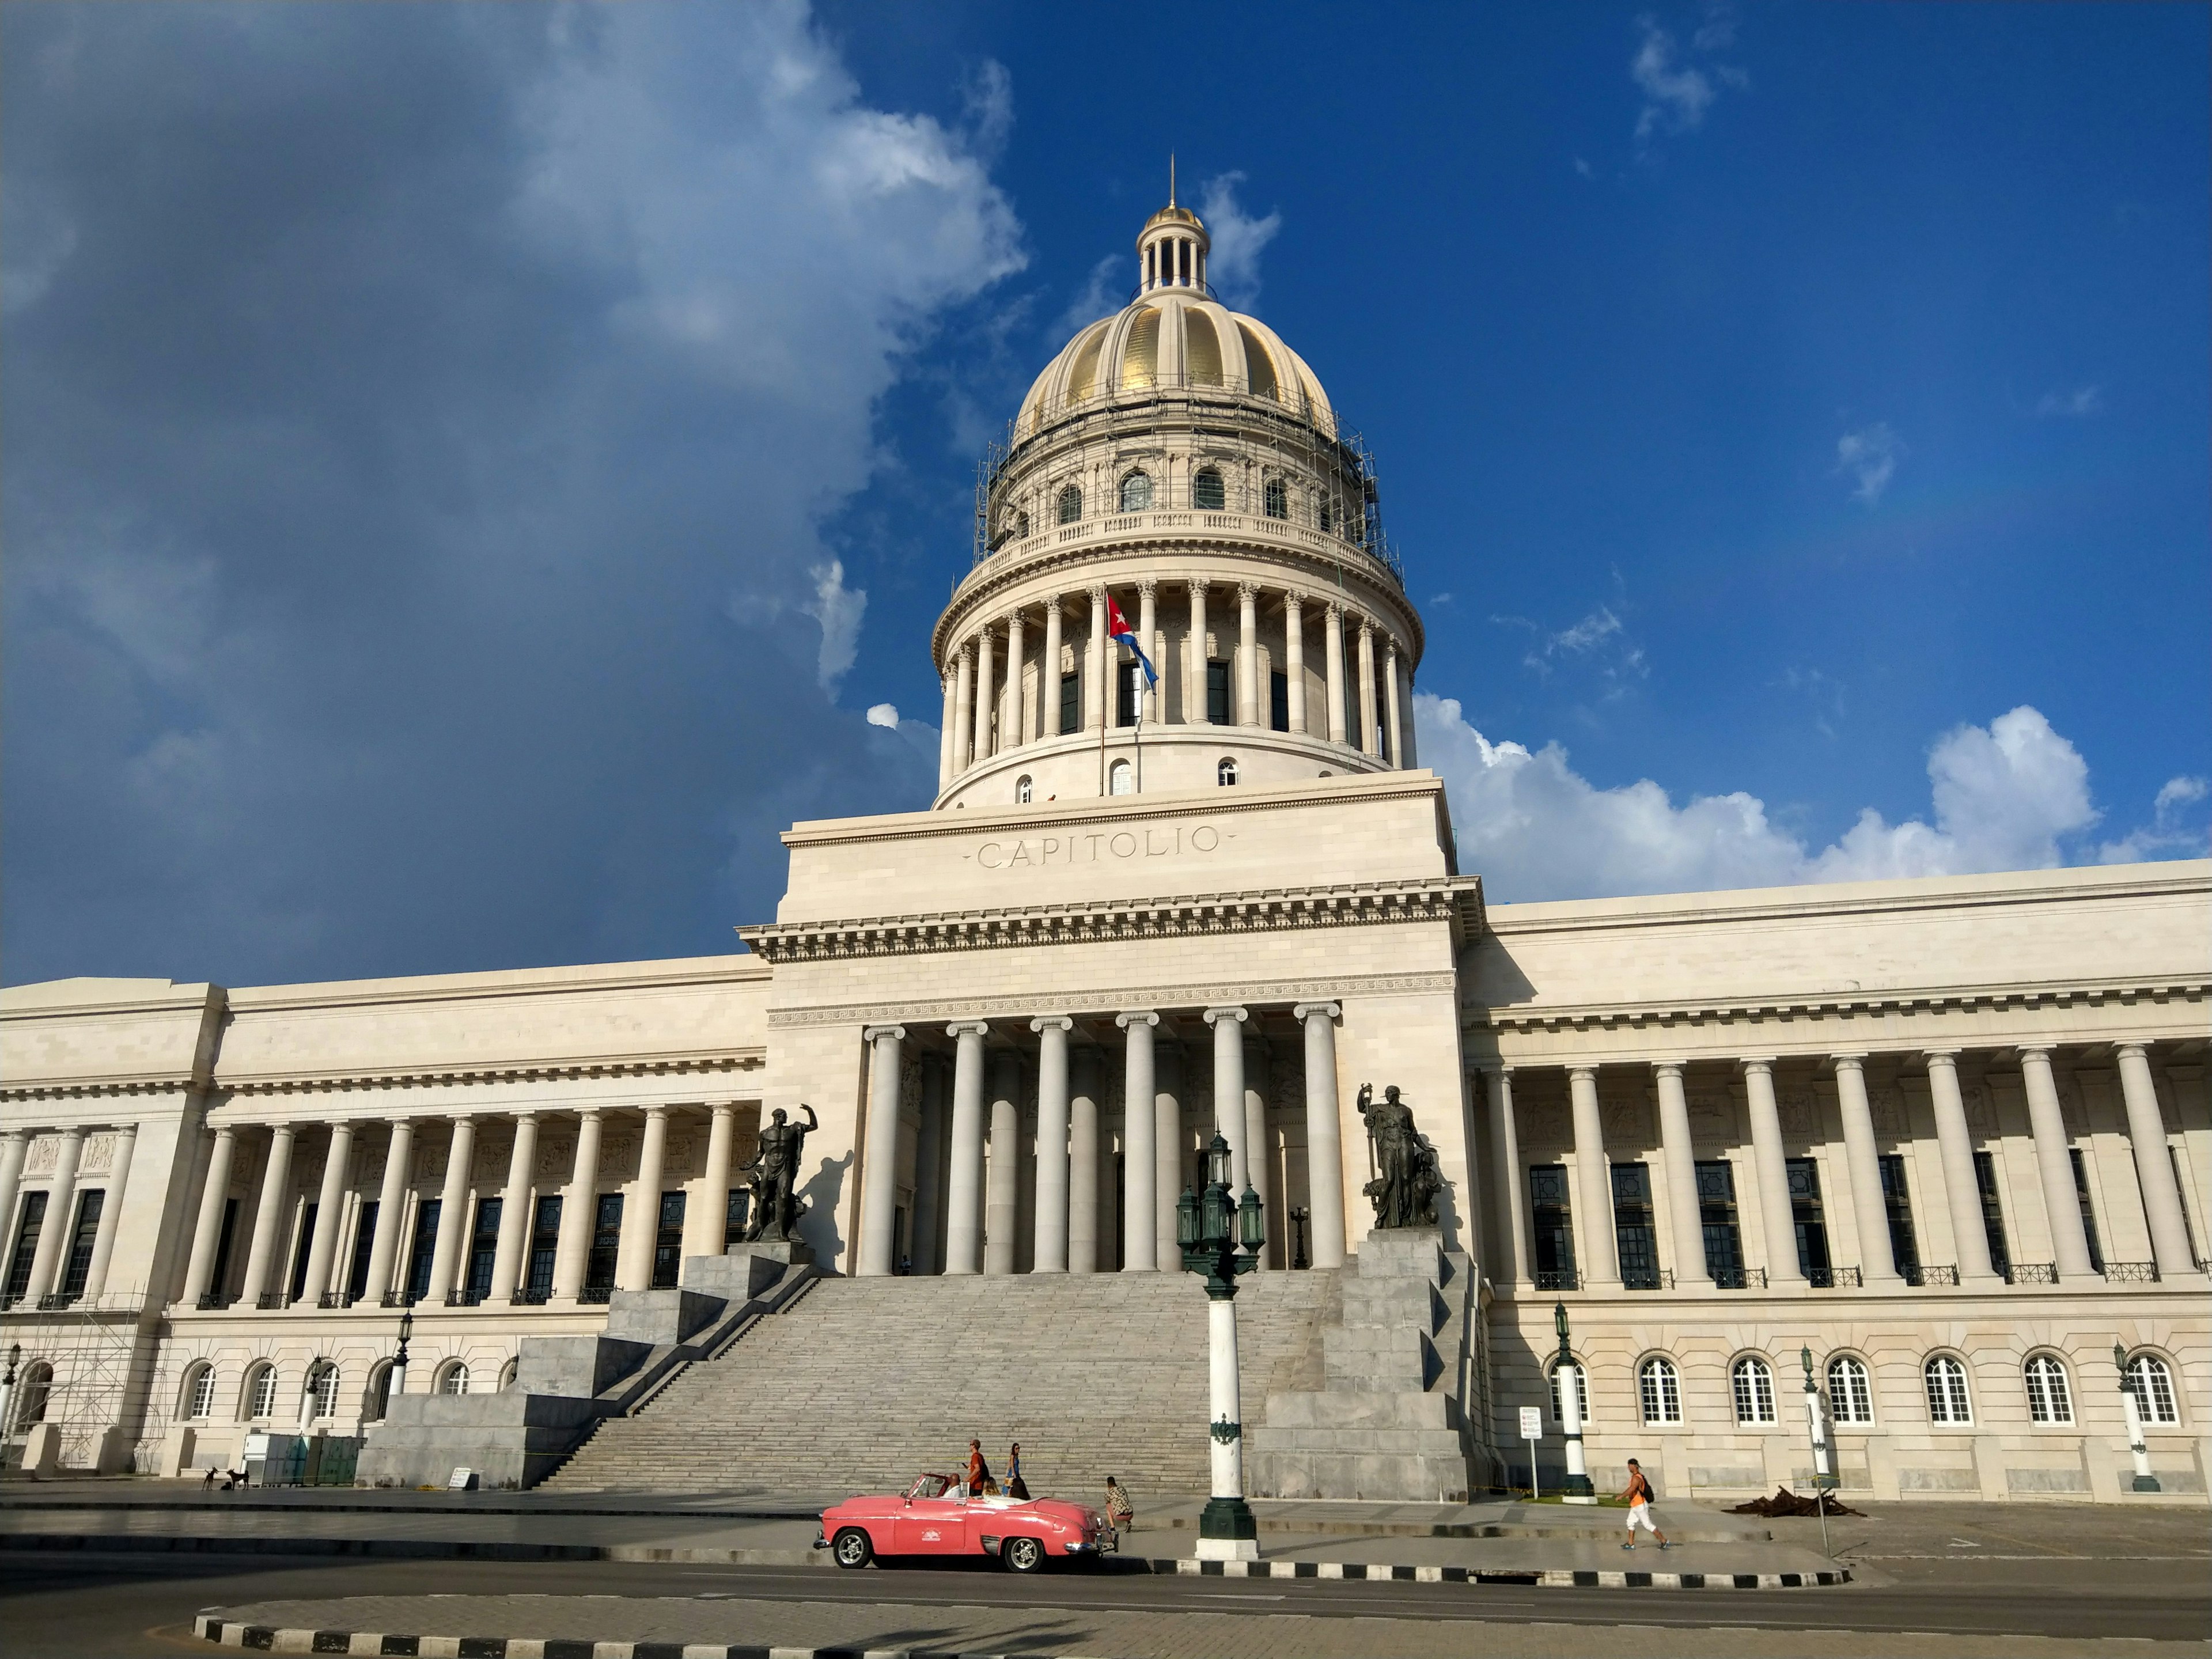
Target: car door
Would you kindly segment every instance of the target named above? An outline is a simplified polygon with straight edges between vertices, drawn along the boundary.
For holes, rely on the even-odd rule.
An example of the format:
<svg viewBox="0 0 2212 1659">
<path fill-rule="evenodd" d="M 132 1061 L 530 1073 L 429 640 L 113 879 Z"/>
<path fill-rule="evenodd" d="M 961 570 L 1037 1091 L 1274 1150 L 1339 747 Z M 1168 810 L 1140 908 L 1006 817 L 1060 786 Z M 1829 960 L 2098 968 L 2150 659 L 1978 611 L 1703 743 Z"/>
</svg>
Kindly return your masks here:
<svg viewBox="0 0 2212 1659">
<path fill-rule="evenodd" d="M 963 1552 L 967 1547 L 967 1504 L 944 1498 L 916 1498 L 905 1504 L 893 1518 L 894 1553 L 913 1554 Z"/>
</svg>

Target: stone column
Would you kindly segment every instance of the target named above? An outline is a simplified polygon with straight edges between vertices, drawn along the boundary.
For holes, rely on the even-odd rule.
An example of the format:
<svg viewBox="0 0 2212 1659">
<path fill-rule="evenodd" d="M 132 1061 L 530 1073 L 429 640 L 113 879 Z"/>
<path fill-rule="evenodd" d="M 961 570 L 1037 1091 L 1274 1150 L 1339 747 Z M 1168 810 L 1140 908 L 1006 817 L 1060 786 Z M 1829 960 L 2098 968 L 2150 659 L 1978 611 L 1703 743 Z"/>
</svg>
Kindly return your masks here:
<svg viewBox="0 0 2212 1659">
<path fill-rule="evenodd" d="M 973 641 L 963 643 L 958 649 L 953 727 L 952 769 L 956 776 L 966 771 L 973 763 L 972 749 L 973 692 L 975 666 Z"/>
<path fill-rule="evenodd" d="M 1109 641 L 1106 607 L 1107 591 L 1103 585 L 1090 589 L 1091 616 L 1084 687 L 1086 714 L 1086 731 L 1097 732 L 1110 725 L 1113 717 L 1108 684 Z"/>
<path fill-rule="evenodd" d="M 2037 1162 L 2058 1273 L 2063 1282 L 2094 1276 L 2069 1151 L 2069 1139 L 2053 1079 L 2048 1047 L 2031 1046 L 2018 1048 Z M 1977 1182 L 1975 1219 L 1978 1237 L 1982 1232 Z"/>
<path fill-rule="evenodd" d="M 1839 1054 L 1833 1057 L 1847 1170 L 1850 1182 L 1863 1284 L 1869 1288 L 1898 1288 L 1903 1280 L 1896 1267 L 1887 1226 L 1887 1206 L 1881 1186 L 1878 1149 L 1865 1083 L 1863 1054 Z"/>
<path fill-rule="evenodd" d="M 1346 742 L 1345 667 L 1342 606 L 1332 601 L 1325 608 L 1324 644 L 1327 686 L 1327 733 L 1331 742 L 1340 744 Z"/>
<path fill-rule="evenodd" d="M 1000 722 L 1001 748 L 1011 750 L 1021 746 L 1031 738 L 1024 685 L 1024 617 L 1019 608 L 1008 611 L 1006 621 L 1007 643 L 1004 707 Z"/>
<path fill-rule="evenodd" d="M 1304 1031 L 1304 1099 L 1312 1263 L 1316 1268 L 1340 1267 L 1345 1263 L 1346 1232 L 1334 1021 L 1341 1016 L 1340 1004 L 1325 1002 L 1297 1005 L 1292 1011 Z"/>
<path fill-rule="evenodd" d="M 957 716 L 957 674 L 949 671 L 943 677 L 944 703 L 941 725 L 939 788 L 940 793 L 950 785 L 955 774 L 954 759 Z"/>
<path fill-rule="evenodd" d="M 1577 1217 L 1582 1283 L 1588 1288 L 1616 1288 L 1620 1281 L 1617 1246 L 1610 1194 L 1609 1166 L 1603 1148 L 1602 1123 L 1594 1067 L 1571 1067 L 1569 1075 L 1574 1144 L 1577 1169 Z"/>
<path fill-rule="evenodd" d="M 664 1104 L 646 1108 L 636 1184 L 636 1202 L 627 1208 L 618 1250 L 616 1289 L 639 1291 L 651 1289 L 663 1176 L 668 1109 Z"/>
<path fill-rule="evenodd" d="M 951 1144 L 951 1164 L 947 1205 L 946 1274 L 973 1275 L 981 1270 L 983 1238 L 982 1206 L 984 1045 L 989 1027 L 982 1022 L 953 1023 L 946 1030 L 957 1042 Z"/>
<path fill-rule="evenodd" d="M 331 1288 L 332 1269 L 337 1256 L 353 1132 L 350 1122 L 339 1121 L 331 1125 L 318 1196 L 317 1222 L 311 1243 L 301 1300 L 307 1307 L 318 1307 Z"/>
<path fill-rule="evenodd" d="M 1401 659 L 1399 672 L 1403 680 L 1403 719 L 1399 729 L 1403 750 L 1400 763 L 1402 768 L 1410 769 L 1418 767 L 1417 724 L 1413 708 L 1413 665 L 1410 659 Z"/>
<path fill-rule="evenodd" d="M 31 1133 L 21 1128 L 0 1132 L 0 1228 L 6 1228 L 5 1241 L 12 1247 L 16 1200 L 20 1189 L 21 1175 Z"/>
<path fill-rule="evenodd" d="M 371 1251 L 362 1300 L 378 1305 L 392 1288 L 392 1276 L 401 1229 L 411 1158 L 412 1121 L 403 1118 L 392 1122 L 380 1187 L 379 1206 L 371 1243 Z"/>
<path fill-rule="evenodd" d="M 240 1298 L 249 1309 L 258 1307 L 261 1297 L 268 1291 L 275 1260 L 283 1249 L 283 1218 L 289 1206 L 289 1166 L 294 1130 L 289 1123 L 273 1126 Z"/>
<path fill-rule="evenodd" d="M 44 1225 L 34 1249 L 33 1267 L 24 1302 L 34 1309 L 41 1297 L 56 1293 L 76 1226 L 73 1213 L 76 1175 L 86 1132 L 83 1127 L 71 1127 L 62 1133 Z"/>
<path fill-rule="evenodd" d="M 120 1126 L 116 1133 L 102 1211 L 97 1225 L 94 1246 L 82 1297 L 88 1301 L 96 1301 L 104 1292 L 139 1127 L 135 1122 Z M 0 1224 L 4 1224 L 5 1211 L 0 1211 Z"/>
<path fill-rule="evenodd" d="M 975 763 L 980 765 L 994 753 L 994 738 L 995 707 L 994 688 L 995 650 L 992 629 L 988 623 L 979 630 L 976 639 L 976 676 L 973 702 L 972 747 Z"/>
<path fill-rule="evenodd" d="M 237 1131 L 231 1126 L 216 1128 L 203 1188 L 183 1293 L 184 1306 L 194 1309 L 215 1290 L 212 1280 L 227 1201 Z"/>
<path fill-rule="evenodd" d="M 1665 1061 L 1653 1064 L 1662 1139 L 1662 1159 L 1671 1221 L 1673 1266 L 1676 1286 L 1682 1289 L 1711 1290 L 1714 1285 L 1705 1261 L 1693 1148 L 1680 1062 Z"/>
<path fill-rule="evenodd" d="M 1238 585 L 1240 638 L 1237 678 L 1238 705 L 1237 723 L 1249 727 L 1263 725 L 1260 711 L 1256 611 L 1257 585 L 1248 582 Z"/>
<path fill-rule="evenodd" d="M 1207 720 L 1206 582 L 1192 579 L 1188 584 L 1190 617 L 1188 637 L 1186 641 L 1182 709 L 1182 721 L 1190 724 L 1204 723 Z"/>
<path fill-rule="evenodd" d="M 1249 1178 L 1249 1153 L 1244 1109 L 1243 1030 L 1248 1012 L 1241 1007 L 1227 1006 L 1206 1009 L 1202 1017 L 1213 1031 L 1215 1127 L 1230 1144 L 1232 1194 L 1240 1197 Z"/>
<path fill-rule="evenodd" d="M 1285 669 L 1288 694 L 1288 724 L 1291 732 L 1304 734 L 1307 729 L 1302 603 L 1296 592 L 1285 594 Z"/>
<path fill-rule="evenodd" d="M 1067 1271 L 1070 1223 L 1069 1073 L 1068 1036 L 1074 1022 L 1066 1016 L 1048 1016 L 1031 1020 L 1030 1029 L 1040 1036 L 1037 1091 L 1037 1133 L 1032 1273 L 1060 1273 Z"/>
<path fill-rule="evenodd" d="M 1118 1014 L 1115 1024 L 1127 1032 L 1125 1046 L 1124 1248 L 1123 1273 L 1158 1271 L 1157 1225 L 1159 1160 L 1158 1152 L 1154 1038 L 1159 1016 L 1147 1010 Z"/>
<path fill-rule="evenodd" d="M 1962 1283 L 1990 1284 L 1996 1279 L 1988 1249 L 1970 1136 L 1956 1073 L 1956 1051 L 1926 1051 L 1925 1060 L 1948 1211 Z"/>
<path fill-rule="evenodd" d="M 944 1073 L 939 1055 L 925 1053 L 921 1061 L 921 1095 L 918 1127 L 911 1258 L 915 1274 L 941 1273 L 944 1261 L 937 1241 L 943 1200 L 939 1172 L 945 1148 Z"/>
<path fill-rule="evenodd" d="M 2197 1273 L 2145 1043 L 2130 1042 L 2116 1045 L 2115 1053 L 2129 1127 L 2130 1138 L 2155 1261 L 2162 1279 L 2172 1279 Z"/>
<path fill-rule="evenodd" d="M 563 1192 L 561 1220 L 556 1241 L 555 1271 L 550 1301 L 573 1305 L 580 1293 L 588 1263 L 590 1243 L 596 1224 L 596 1205 L 602 1136 L 602 1121 L 599 1109 L 580 1110 L 571 1177 Z"/>
<path fill-rule="evenodd" d="M 1806 1282 L 1798 1258 L 1786 1162 L 1773 1084 L 1771 1057 L 1741 1060 L 1752 1135 L 1754 1167 L 1759 1185 L 1769 1287 L 1802 1287 Z"/>
<path fill-rule="evenodd" d="M 1267 1127 L 1267 1096 L 1270 1080 L 1268 1049 L 1264 1040 L 1247 1026 L 1243 1045 L 1243 1114 L 1249 1182 L 1265 1206 L 1272 1196 L 1273 1150 Z M 1270 1242 L 1262 1253 L 1261 1269 L 1270 1267 L 1280 1241 L 1271 1235 Z M 1280 1255 L 1285 1267 L 1290 1258 L 1286 1251 Z"/>
<path fill-rule="evenodd" d="M 501 1224 L 486 1302 L 495 1304 L 511 1304 L 518 1286 L 529 1231 L 532 1188 L 537 1156 L 538 1125 L 535 1113 L 526 1111 L 514 1115 L 514 1131 L 507 1178 L 501 1198 Z"/>
<path fill-rule="evenodd" d="M 1139 585 L 1139 638 L 1152 654 L 1155 673 L 1160 670 L 1161 661 L 1155 638 L 1158 629 L 1157 581 L 1145 578 Z M 1145 684 L 1139 706 L 1144 722 L 1157 725 L 1161 716 L 1162 691 L 1157 682 Z"/>
<path fill-rule="evenodd" d="M 1492 1277 L 1501 1283 L 1516 1283 L 1527 1279 L 1528 1233 L 1522 1170 L 1510 1090 L 1511 1067 L 1501 1066 L 1487 1068 L 1487 1098 L 1494 1196 L 1493 1209 L 1497 1220 L 1498 1258 Z"/>
<path fill-rule="evenodd" d="M 1172 1042 L 1164 1046 L 1154 1042 L 1154 1260 L 1158 1272 L 1173 1273 L 1182 1272 L 1176 1234 L 1176 1203 L 1188 1178 L 1182 1118 L 1182 1098 L 1185 1077 L 1181 1045 Z"/>
<path fill-rule="evenodd" d="M 429 1279 L 423 1299 L 434 1305 L 443 1304 L 455 1287 L 464 1243 L 464 1232 L 473 1156 L 474 1123 L 468 1115 L 454 1117 L 441 1198 L 441 1208 Z"/>
<path fill-rule="evenodd" d="M 1395 640 L 1387 641 L 1384 655 L 1385 731 L 1389 760 L 1393 768 L 1402 770 L 1406 767 L 1404 731 L 1399 676 L 1399 655 Z"/>
<path fill-rule="evenodd" d="M 990 1144 L 985 1198 L 984 1273 L 993 1275 L 1012 1274 L 1015 1267 L 1020 1165 L 1020 1059 L 1010 1049 L 993 1056 L 989 1106 Z"/>
<path fill-rule="evenodd" d="M 1358 641 L 1358 707 L 1361 726 L 1357 746 L 1362 753 L 1372 757 L 1378 755 L 1378 715 L 1375 681 L 1374 625 L 1364 618 L 1360 622 Z"/>
<path fill-rule="evenodd" d="M 725 1254 L 735 1107 L 726 1103 L 713 1107 L 703 1182 L 703 1202 L 687 1212 L 685 1255 L 690 1256 L 718 1256 Z"/>
<path fill-rule="evenodd" d="M 1085 1042 L 1074 1048 L 1072 1057 L 1069 1138 L 1070 1177 L 1067 1249 L 1069 1273 L 1091 1275 L 1098 1270 L 1101 1175 L 1099 1105 L 1102 1089 L 1101 1054 L 1096 1047 Z"/>
<path fill-rule="evenodd" d="M 895 1205 L 902 1078 L 902 1045 L 907 1031 L 900 1025 L 868 1026 L 861 1034 L 870 1050 L 858 1238 L 854 1270 L 856 1276 L 890 1276 L 896 1267 Z"/>
<path fill-rule="evenodd" d="M 1055 592 L 1045 599 L 1045 640 L 1039 684 L 1041 730 L 1047 738 L 1062 736 L 1060 720 L 1060 698 L 1063 617 L 1062 596 Z"/>
</svg>

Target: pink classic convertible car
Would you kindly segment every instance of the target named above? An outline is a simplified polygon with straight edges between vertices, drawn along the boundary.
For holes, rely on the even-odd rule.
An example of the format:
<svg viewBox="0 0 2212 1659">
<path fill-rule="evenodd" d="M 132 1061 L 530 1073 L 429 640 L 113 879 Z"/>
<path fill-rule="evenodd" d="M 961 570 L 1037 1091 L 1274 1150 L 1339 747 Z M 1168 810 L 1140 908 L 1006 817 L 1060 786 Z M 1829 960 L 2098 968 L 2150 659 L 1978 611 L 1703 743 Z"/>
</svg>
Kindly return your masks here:
<svg viewBox="0 0 2212 1659">
<path fill-rule="evenodd" d="M 1036 1572 L 1051 1556 L 1092 1557 L 1117 1548 L 1116 1535 L 1102 1512 L 1081 1504 L 1052 1499 L 1020 1500 L 1006 1497 L 966 1498 L 952 1476 L 925 1473 L 902 1494 L 854 1497 L 823 1511 L 816 1547 L 828 1547 L 840 1568 L 864 1568 L 875 1556 L 994 1555 L 1012 1571 Z"/>
</svg>

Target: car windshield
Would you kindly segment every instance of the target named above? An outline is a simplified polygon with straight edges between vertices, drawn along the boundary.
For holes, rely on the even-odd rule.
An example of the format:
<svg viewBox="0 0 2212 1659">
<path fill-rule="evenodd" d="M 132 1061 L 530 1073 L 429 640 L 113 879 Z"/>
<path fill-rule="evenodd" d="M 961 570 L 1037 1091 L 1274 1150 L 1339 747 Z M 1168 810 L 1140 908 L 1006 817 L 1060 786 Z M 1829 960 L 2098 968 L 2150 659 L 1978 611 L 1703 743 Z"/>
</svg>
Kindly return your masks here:
<svg viewBox="0 0 2212 1659">
<path fill-rule="evenodd" d="M 910 1498 L 936 1498 L 944 1496 L 953 1484 L 950 1477 L 943 1474 L 930 1474 L 920 1476 L 913 1484 L 907 1495 Z"/>
</svg>

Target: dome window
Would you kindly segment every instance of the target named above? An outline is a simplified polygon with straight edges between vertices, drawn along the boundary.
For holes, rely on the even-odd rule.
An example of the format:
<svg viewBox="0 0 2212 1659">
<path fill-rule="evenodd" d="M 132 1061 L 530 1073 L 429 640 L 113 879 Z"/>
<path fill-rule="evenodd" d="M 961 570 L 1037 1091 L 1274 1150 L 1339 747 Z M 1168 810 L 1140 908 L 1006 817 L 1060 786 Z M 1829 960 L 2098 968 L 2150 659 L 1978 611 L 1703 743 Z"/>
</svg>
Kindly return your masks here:
<svg viewBox="0 0 2212 1659">
<path fill-rule="evenodd" d="M 1225 489 L 1221 474 L 1215 469 L 1209 467 L 1197 472 L 1194 479 L 1193 498 L 1194 507 L 1202 510 L 1222 510 L 1225 506 Z"/>
<path fill-rule="evenodd" d="M 1128 761 L 1115 761 L 1109 770 L 1109 793 L 1116 796 L 1127 795 L 1134 793 L 1133 770 Z"/>
<path fill-rule="evenodd" d="M 1217 782 L 1218 787 L 1235 787 L 1238 782 L 1238 769 L 1237 763 L 1234 757 L 1223 757 L 1217 764 Z"/>
<path fill-rule="evenodd" d="M 1153 491 L 1152 482 L 1146 472 L 1137 471 L 1127 475 L 1121 481 L 1120 488 L 1120 509 L 1126 514 L 1149 510 L 1152 505 Z"/>
<path fill-rule="evenodd" d="M 1083 517 L 1083 492 L 1079 486 L 1072 483 L 1064 487 L 1059 493 L 1057 505 L 1058 523 L 1064 525 L 1078 522 Z"/>
<path fill-rule="evenodd" d="M 1288 499 L 1286 485 L 1280 478 L 1268 479 L 1264 485 L 1263 500 L 1265 515 L 1272 519 L 1284 520 L 1288 518 Z"/>
</svg>

